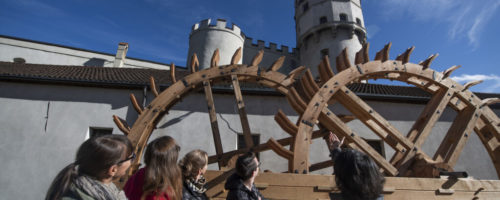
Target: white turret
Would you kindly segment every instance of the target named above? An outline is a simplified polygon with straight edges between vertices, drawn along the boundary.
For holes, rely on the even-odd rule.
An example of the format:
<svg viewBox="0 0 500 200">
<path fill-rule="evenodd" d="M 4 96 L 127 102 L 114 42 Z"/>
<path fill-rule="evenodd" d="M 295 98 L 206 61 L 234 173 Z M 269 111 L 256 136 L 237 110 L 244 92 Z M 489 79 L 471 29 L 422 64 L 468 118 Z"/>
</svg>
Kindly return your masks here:
<svg viewBox="0 0 500 200">
<path fill-rule="evenodd" d="M 218 65 L 225 65 L 230 63 L 232 57 L 236 50 L 244 45 L 245 37 L 242 33 L 239 27 L 233 24 L 232 27 L 226 27 L 226 20 L 218 19 L 215 25 L 212 25 L 210 19 L 206 19 L 197 24 L 193 25 L 191 34 L 190 32 L 188 57 L 186 66 L 189 66 L 192 54 L 196 52 L 200 65 L 200 69 L 202 69 L 210 67 L 210 62 L 213 54 L 216 49 L 219 49 L 220 60 Z M 240 58 L 239 65 L 242 62 Z"/>
<path fill-rule="evenodd" d="M 301 64 L 311 69 L 315 77 L 318 75 L 317 68 L 323 56 L 328 54 L 332 66 L 335 70 L 335 64 L 336 56 L 347 46 L 350 61 L 353 65 L 355 53 L 360 50 L 366 39 L 366 30 L 364 27 L 364 21 L 361 7 L 360 0 L 295 0 L 295 14 L 297 41 L 297 47 L 299 50 Z"/>
</svg>

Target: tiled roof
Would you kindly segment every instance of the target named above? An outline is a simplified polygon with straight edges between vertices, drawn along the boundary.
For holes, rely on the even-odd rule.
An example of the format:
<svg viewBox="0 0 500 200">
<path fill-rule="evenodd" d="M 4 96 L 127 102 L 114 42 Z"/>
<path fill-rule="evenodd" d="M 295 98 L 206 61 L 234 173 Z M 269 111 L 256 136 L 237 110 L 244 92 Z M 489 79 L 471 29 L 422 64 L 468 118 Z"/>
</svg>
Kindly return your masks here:
<svg viewBox="0 0 500 200">
<path fill-rule="evenodd" d="M 0 80 L 17 80 L 32 81 L 55 82 L 63 82 L 75 84 L 113 85 L 122 85 L 126 86 L 135 85 L 144 85 L 149 84 L 149 79 L 152 75 L 154 77 L 158 85 L 167 85 L 171 83 L 170 74 L 169 70 L 148 69 L 136 68 L 119 68 L 99 67 L 77 66 L 48 65 L 36 64 L 20 64 L 8 62 L 0 62 Z M 176 73 L 177 77 L 182 77 L 186 76 L 188 72 L 184 70 L 178 70 Z"/>
<path fill-rule="evenodd" d="M 170 74 L 169 70 L 133 68 L 90 67 L 84 66 L 69 66 L 55 65 L 33 64 L 20 64 L 9 62 L 0 62 L 0 81 L 44 82 L 49 83 L 72 84 L 90 86 L 121 87 L 142 87 L 149 84 L 149 77 L 153 76 L 158 86 L 166 87 L 171 84 Z M 417 87 L 387 85 L 355 83 L 348 86 L 350 90 L 354 92 L 362 98 L 388 100 L 409 101 L 426 101 L 430 98 L 430 94 Z M 181 79 L 185 76 L 189 74 L 189 71 L 182 69 L 177 69 L 176 74 L 177 81 Z M 266 94 L 273 94 L 272 90 L 258 90 L 249 88 L 247 93 Z M 480 99 L 495 97 L 500 97 L 500 94 L 480 93 L 476 93 Z M 217 89 L 222 92 L 228 92 L 227 89 Z"/>
</svg>

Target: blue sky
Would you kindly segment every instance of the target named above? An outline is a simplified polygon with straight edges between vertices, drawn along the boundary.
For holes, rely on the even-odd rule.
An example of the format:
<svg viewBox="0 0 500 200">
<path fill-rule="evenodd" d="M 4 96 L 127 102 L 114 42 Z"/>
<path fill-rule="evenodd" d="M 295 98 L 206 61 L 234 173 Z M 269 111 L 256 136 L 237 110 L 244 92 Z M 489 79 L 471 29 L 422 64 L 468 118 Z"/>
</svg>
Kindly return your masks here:
<svg viewBox="0 0 500 200">
<path fill-rule="evenodd" d="M 293 0 L 251 0 L 245 1 L 223 0 L 122 0 L 0 0 L 0 34 L 115 54 L 118 42 L 127 42 L 131 45 L 127 56 L 184 66 L 187 58 L 189 33 L 193 24 L 207 18 L 222 18 L 238 25 L 247 36 L 257 39 L 293 47 L 295 46 L 295 33 Z M 500 93 L 500 65 L 496 58 L 500 57 L 500 0 L 363 0 L 362 4 L 365 23 L 368 33 L 368 40 L 371 44 L 370 57 L 374 57 L 375 53 L 387 43 L 392 41 L 391 60 L 410 46 L 416 46 L 410 62 L 417 63 L 432 54 L 440 54 L 430 67 L 440 72 L 454 65 L 463 66 L 452 74 L 453 78 L 462 83 L 480 79 L 485 80 L 482 84 L 472 87 L 472 91 Z"/>
</svg>

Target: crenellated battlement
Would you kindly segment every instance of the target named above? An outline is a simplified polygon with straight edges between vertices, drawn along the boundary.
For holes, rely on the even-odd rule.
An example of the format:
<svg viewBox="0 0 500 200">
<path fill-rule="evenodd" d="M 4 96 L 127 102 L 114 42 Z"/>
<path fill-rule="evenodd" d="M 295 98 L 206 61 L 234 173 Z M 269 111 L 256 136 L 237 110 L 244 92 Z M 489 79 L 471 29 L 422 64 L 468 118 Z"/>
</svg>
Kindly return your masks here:
<svg viewBox="0 0 500 200">
<path fill-rule="evenodd" d="M 192 28 L 191 34 L 198 31 L 207 29 L 210 30 L 218 29 L 232 32 L 236 35 L 238 35 L 244 37 L 244 35 L 241 31 L 240 27 L 233 23 L 228 27 L 227 21 L 223 19 L 217 19 L 214 24 L 211 19 L 205 19 L 193 25 Z"/>
<path fill-rule="evenodd" d="M 276 43 L 271 42 L 270 41 L 268 46 L 265 45 L 265 41 L 261 40 L 257 40 L 255 44 L 253 41 L 253 38 L 249 37 L 246 37 L 245 40 L 245 46 L 249 46 L 256 47 L 259 49 L 264 49 L 267 51 L 275 52 L 286 56 L 291 55 L 295 55 L 297 51 L 296 48 L 292 48 L 290 53 L 290 49 L 289 47 L 285 45 L 281 45 L 280 48 L 278 48 Z"/>
</svg>

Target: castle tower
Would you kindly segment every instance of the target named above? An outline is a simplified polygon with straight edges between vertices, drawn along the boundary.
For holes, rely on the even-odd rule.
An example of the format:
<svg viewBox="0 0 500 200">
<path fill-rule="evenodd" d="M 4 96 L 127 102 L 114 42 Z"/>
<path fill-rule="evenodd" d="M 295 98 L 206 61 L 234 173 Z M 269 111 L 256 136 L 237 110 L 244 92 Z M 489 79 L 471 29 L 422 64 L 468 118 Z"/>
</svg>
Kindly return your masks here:
<svg viewBox="0 0 500 200">
<path fill-rule="evenodd" d="M 295 18 L 296 24 L 297 46 L 299 50 L 301 64 L 309 68 L 315 77 L 318 75 L 317 68 L 323 56 L 327 54 L 330 58 L 330 63 L 335 72 L 335 65 L 336 57 L 346 46 L 348 49 L 349 59 L 353 65 L 355 53 L 360 50 L 366 39 L 366 29 L 365 29 L 360 0 L 295 0 Z"/>
<path fill-rule="evenodd" d="M 226 20 L 218 19 L 215 25 L 212 25 L 210 19 L 206 19 L 197 24 L 193 25 L 191 33 L 190 33 L 188 57 L 186 66 L 189 66 L 191 61 L 191 56 L 196 52 L 200 65 L 200 69 L 209 68 L 211 59 L 213 54 L 216 49 L 219 49 L 220 60 L 218 65 L 223 65 L 230 64 L 231 59 L 236 50 L 241 47 L 243 48 L 245 38 L 239 27 L 233 24 L 231 28 L 226 27 Z M 239 65 L 242 62 L 241 59 Z"/>
</svg>

